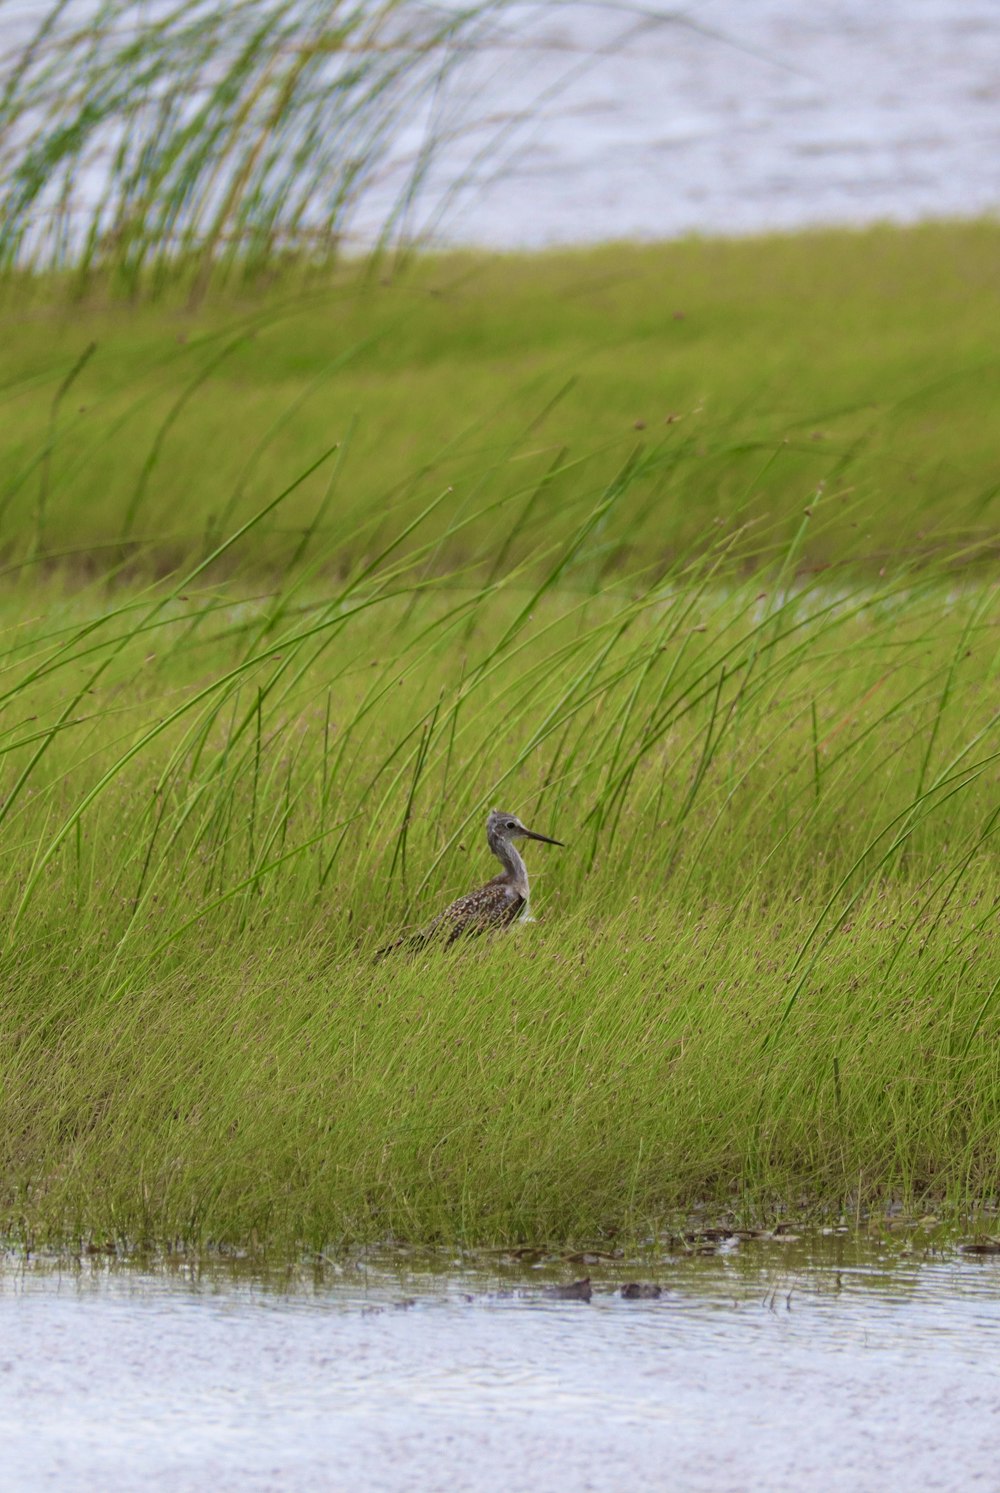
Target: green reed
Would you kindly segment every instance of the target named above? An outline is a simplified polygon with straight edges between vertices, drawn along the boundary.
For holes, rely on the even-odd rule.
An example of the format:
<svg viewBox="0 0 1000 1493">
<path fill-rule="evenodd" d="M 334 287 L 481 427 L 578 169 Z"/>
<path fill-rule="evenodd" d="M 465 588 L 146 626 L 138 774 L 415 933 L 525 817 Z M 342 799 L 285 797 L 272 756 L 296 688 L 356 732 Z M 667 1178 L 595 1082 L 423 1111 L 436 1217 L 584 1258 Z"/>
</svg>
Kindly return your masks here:
<svg viewBox="0 0 1000 1493">
<path fill-rule="evenodd" d="M 456 62 L 481 36 L 498 7 L 495 0 L 449 9 L 396 0 L 250 0 L 220 7 L 201 0 L 181 0 L 153 11 L 135 0 L 105 0 L 83 9 L 54 0 L 16 23 L 15 44 L 0 72 L 0 269 L 66 270 L 79 290 L 99 271 L 125 293 L 156 292 L 180 276 L 195 297 L 236 270 L 249 278 L 271 270 L 283 254 L 306 251 L 315 262 L 329 261 L 351 233 L 360 199 L 400 152 L 404 132 L 417 127 L 421 137 L 402 166 L 374 238 L 389 245 L 405 233 L 407 214 L 435 155 L 443 89 Z"/>
</svg>

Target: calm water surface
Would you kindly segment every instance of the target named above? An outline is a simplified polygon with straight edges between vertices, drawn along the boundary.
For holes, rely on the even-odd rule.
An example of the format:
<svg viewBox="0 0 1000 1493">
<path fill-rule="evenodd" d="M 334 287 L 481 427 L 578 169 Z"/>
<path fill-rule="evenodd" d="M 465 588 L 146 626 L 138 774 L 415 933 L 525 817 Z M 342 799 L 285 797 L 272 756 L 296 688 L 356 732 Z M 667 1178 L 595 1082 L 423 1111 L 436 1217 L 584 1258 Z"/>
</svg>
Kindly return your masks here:
<svg viewBox="0 0 1000 1493">
<path fill-rule="evenodd" d="M 498 39 L 458 75 L 452 110 L 439 128 L 454 128 L 425 201 L 431 222 L 437 197 L 470 170 L 476 184 L 444 217 L 440 230 L 447 241 L 513 247 L 624 238 L 656 239 L 692 232 L 729 235 L 822 223 L 861 223 L 995 212 L 1000 205 L 1000 6 L 996 0 L 702 0 L 686 6 L 587 4 L 521 4 L 508 12 Z M 419 128 L 403 145 L 419 149 Z"/>
<path fill-rule="evenodd" d="M 837 1236 L 725 1244 L 712 1256 L 664 1256 L 652 1263 L 469 1261 L 398 1255 L 262 1276 L 239 1266 L 146 1268 L 96 1259 L 68 1265 L 10 1259 L 0 1271 L 0 1463 L 9 1489 L 318 1490 L 336 1489 L 599 1490 L 861 1490 L 996 1489 L 1000 1484 L 1000 1259 L 963 1257 L 951 1246 L 934 1250 Z M 594 1285 L 590 1303 L 546 1298 L 544 1286 L 588 1272 Z M 665 1290 L 657 1301 L 628 1301 L 617 1294 L 624 1280 L 656 1280 Z"/>
</svg>

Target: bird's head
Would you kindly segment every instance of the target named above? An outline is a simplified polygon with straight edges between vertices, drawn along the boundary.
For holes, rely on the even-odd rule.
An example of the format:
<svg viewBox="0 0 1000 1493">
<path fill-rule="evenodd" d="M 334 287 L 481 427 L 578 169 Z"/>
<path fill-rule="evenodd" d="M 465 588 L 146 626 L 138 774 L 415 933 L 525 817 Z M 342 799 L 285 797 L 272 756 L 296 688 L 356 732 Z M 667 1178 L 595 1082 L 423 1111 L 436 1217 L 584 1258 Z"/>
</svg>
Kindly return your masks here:
<svg viewBox="0 0 1000 1493">
<path fill-rule="evenodd" d="M 529 839 L 562 847 L 562 842 L 533 831 L 524 825 L 518 816 L 492 808 L 487 821 L 487 838 L 492 848 L 496 841 L 502 840 L 509 843 L 518 839 Z"/>
</svg>

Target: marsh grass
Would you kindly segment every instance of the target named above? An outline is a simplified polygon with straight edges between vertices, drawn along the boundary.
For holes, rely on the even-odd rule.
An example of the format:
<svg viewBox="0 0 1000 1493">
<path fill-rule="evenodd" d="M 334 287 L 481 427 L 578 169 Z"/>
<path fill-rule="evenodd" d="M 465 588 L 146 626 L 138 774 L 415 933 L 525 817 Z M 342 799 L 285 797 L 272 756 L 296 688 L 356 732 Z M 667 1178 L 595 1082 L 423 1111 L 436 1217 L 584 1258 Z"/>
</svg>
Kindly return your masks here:
<svg viewBox="0 0 1000 1493">
<path fill-rule="evenodd" d="M 581 257 L 577 297 L 568 297 L 568 258 L 465 268 L 486 287 L 439 306 L 442 261 L 415 269 L 405 314 L 345 279 L 310 302 L 214 303 L 195 318 L 95 308 L 53 348 L 54 313 L 40 300 L 8 318 L 3 436 L 8 547 L 0 593 L 0 1179 L 3 1227 L 24 1237 L 297 1244 L 397 1236 L 492 1241 L 645 1233 L 674 1206 L 773 1208 L 776 1200 L 855 1209 L 893 1194 L 965 1205 L 997 1194 L 999 699 L 995 519 L 982 418 L 994 298 L 961 312 L 924 274 L 951 242 L 966 284 L 996 232 L 983 227 Z M 780 378 L 801 423 L 820 391 L 842 408 L 855 326 L 883 301 L 854 276 L 859 264 L 892 263 L 899 293 L 853 376 L 893 385 L 874 422 L 786 445 L 789 414 L 753 377 L 779 316 L 766 265 L 783 254 L 782 298 L 808 279 L 828 359 L 810 384 L 810 360 L 791 344 Z M 533 922 L 495 940 L 373 963 L 374 950 L 492 872 L 481 826 L 496 802 L 568 843 L 531 854 Z M 666 263 L 703 299 L 682 359 L 647 291 Z M 597 265 L 620 268 L 621 342 L 595 338 Z M 676 359 L 690 399 L 681 410 L 657 380 Z M 756 305 L 737 359 L 732 304 Z M 652 429 L 653 396 L 683 418 Z M 553 361 L 527 367 L 548 337 Z M 695 381 L 714 393 L 698 414 Z"/>
<path fill-rule="evenodd" d="M 197 561 L 287 485 L 310 456 L 338 443 L 337 459 L 295 490 L 238 555 L 244 574 L 255 564 L 263 585 L 275 569 L 332 559 L 338 573 L 376 552 L 448 486 L 455 492 L 424 530 L 440 539 L 426 564 L 454 571 L 487 551 L 486 576 L 563 541 L 631 459 L 629 486 L 603 525 L 605 575 L 671 562 L 710 532 L 751 522 L 763 553 L 791 543 L 817 490 L 824 492 L 824 518 L 804 531 L 794 567 L 887 568 L 994 554 L 998 515 L 992 391 L 1000 324 L 995 275 L 1000 229 L 984 223 L 590 251 L 527 257 L 454 256 L 420 261 L 382 285 L 354 266 L 314 282 L 307 295 L 292 273 L 261 299 L 213 298 L 195 314 L 171 300 L 129 311 L 96 298 L 69 316 L 45 279 L 8 286 L 0 383 L 0 508 L 4 566 L 69 563 L 151 577 Z"/>
<path fill-rule="evenodd" d="M 465 587 L 446 571 L 426 578 L 419 525 L 378 563 L 331 593 L 245 597 L 186 576 L 163 588 L 62 593 L 54 580 L 33 619 L 8 602 L 3 805 L 4 1135 L 7 1220 L 21 1230 L 103 1230 L 134 1238 L 322 1240 L 398 1234 L 486 1239 L 593 1235 L 608 1227 L 640 1229 L 677 1203 L 806 1195 L 832 1203 L 899 1192 L 980 1197 L 996 1188 L 997 1054 L 998 605 L 995 587 L 906 578 L 849 589 L 789 578 L 785 555 L 747 580 L 723 546 L 682 560 L 670 574 L 600 582 L 599 507 L 582 520 L 568 550 L 590 583 L 567 586 L 565 554 L 542 576 L 514 569 L 490 586 Z M 537 924 L 463 949 L 372 963 L 376 945 L 488 873 L 481 823 L 491 802 L 503 800 L 569 845 L 532 858 Z"/>
<path fill-rule="evenodd" d="M 173 283 L 198 300 L 212 283 L 270 275 L 283 252 L 307 252 L 313 262 L 328 263 L 338 255 L 366 191 L 395 164 L 395 185 L 384 193 L 383 221 L 373 232 L 375 250 L 404 241 L 410 210 L 435 155 L 447 77 L 464 51 L 474 48 L 499 6 L 495 0 L 458 7 L 423 5 L 407 0 L 248 0 L 224 6 L 184 0 L 152 8 L 135 0 L 104 0 L 72 5 L 59 0 L 8 20 L 7 53 L 0 63 L 0 271 L 67 271 L 67 286 L 81 292 L 97 272 L 121 294 L 156 295 Z"/>
</svg>

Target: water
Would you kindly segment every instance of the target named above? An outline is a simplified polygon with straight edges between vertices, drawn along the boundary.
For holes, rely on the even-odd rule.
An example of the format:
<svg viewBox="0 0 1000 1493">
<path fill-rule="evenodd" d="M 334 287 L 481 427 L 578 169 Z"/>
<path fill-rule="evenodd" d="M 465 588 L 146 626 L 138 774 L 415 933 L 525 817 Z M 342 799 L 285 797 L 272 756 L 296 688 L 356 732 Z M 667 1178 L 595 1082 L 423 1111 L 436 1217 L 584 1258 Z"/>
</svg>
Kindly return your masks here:
<svg viewBox="0 0 1000 1493">
<path fill-rule="evenodd" d="M 465 194 L 441 226 L 447 242 L 513 247 L 626 238 L 666 238 L 693 231 L 729 235 L 824 223 L 860 223 L 980 214 L 1000 207 L 1000 7 L 992 0 L 762 0 L 703 0 L 678 12 L 680 19 L 639 21 L 608 5 L 520 5 L 507 25 L 505 37 L 462 74 L 451 122 L 459 125 L 457 139 L 442 153 L 437 190 L 456 181 L 478 145 L 488 144 L 477 191 Z M 502 146 L 496 147 L 496 119 L 512 122 Z"/>
<path fill-rule="evenodd" d="M 349 243 L 367 245 L 377 236 L 430 132 L 442 141 L 437 162 L 410 222 L 441 243 L 509 248 L 630 238 L 658 240 L 692 232 L 729 235 L 822 224 L 979 215 L 1000 208 L 1000 5 L 988 0 L 704 0 L 669 15 L 670 6 L 616 4 L 525 1 L 510 7 L 487 43 L 457 69 L 433 110 L 416 113 L 348 228 Z M 38 4 L 13 0 L 0 18 L 0 51 L 22 46 L 38 16 Z M 81 203 L 96 204 L 107 188 L 101 150 L 92 151 L 74 184 Z M 64 23 L 79 23 L 97 9 L 96 0 L 68 0 Z M 149 19 L 172 12 L 167 0 L 149 0 L 140 10 Z"/>
<path fill-rule="evenodd" d="M 0 1463 L 10 1489 L 205 1490 L 490 1490 L 703 1490 L 708 1493 L 878 1489 L 882 1492 L 997 1486 L 996 1450 L 1000 1440 L 1000 1260 L 926 1248 L 917 1230 L 911 1253 L 892 1242 L 836 1237 L 724 1243 L 715 1253 L 633 1266 L 570 1262 L 532 1267 L 498 1256 L 479 1262 L 394 1255 L 306 1273 L 256 1275 L 243 1265 L 160 1269 L 96 1260 L 66 1266 L 10 1261 L 0 1273 Z M 543 1287 L 590 1271 L 591 1303 L 548 1299 Z M 623 1280 L 644 1278 L 666 1288 L 659 1300 L 629 1301 L 616 1294 Z"/>
</svg>

